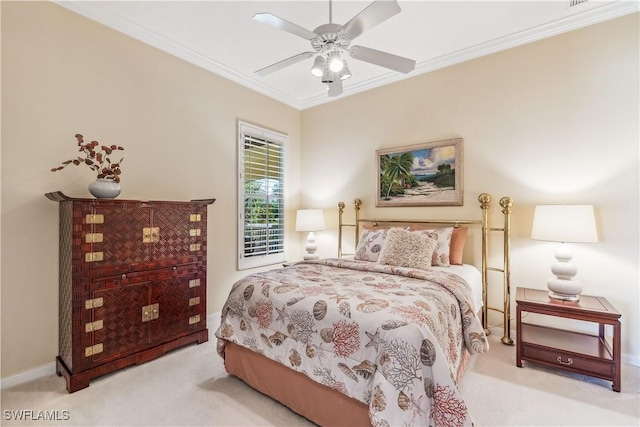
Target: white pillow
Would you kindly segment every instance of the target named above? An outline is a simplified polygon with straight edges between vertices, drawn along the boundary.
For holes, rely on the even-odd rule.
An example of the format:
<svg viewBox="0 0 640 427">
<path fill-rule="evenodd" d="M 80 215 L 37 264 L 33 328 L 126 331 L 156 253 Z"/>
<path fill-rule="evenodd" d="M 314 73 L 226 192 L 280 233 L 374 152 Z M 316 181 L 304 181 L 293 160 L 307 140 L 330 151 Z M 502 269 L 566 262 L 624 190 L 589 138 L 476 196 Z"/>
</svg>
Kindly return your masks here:
<svg viewBox="0 0 640 427">
<path fill-rule="evenodd" d="M 426 234 L 417 233 L 398 228 L 393 228 L 388 230 L 384 244 L 378 258 L 378 263 L 383 264 L 404 267 L 415 268 L 424 270 L 431 267 L 431 261 L 433 252 L 437 244 L 436 240 L 429 238 Z"/>
</svg>

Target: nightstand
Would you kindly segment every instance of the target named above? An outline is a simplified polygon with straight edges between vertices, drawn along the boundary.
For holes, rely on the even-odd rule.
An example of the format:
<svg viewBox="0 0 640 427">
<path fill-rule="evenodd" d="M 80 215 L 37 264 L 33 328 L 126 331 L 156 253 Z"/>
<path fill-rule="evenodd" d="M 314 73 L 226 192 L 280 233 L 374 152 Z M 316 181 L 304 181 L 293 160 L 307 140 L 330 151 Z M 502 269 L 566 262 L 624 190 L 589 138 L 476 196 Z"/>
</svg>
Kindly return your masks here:
<svg viewBox="0 0 640 427">
<path fill-rule="evenodd" d="M 581 295 L 578 302 L 561 301 L 549 298 L 547 290 L 523 288 L 518 286 L 516 296 L 516 365 L 521 368 L 523 360 L 529 361 L 611 381 L 613 390 L 620 393 L 621 377 L 621 358 L 621 334 L 620 313 L 603 297 Z M 522 321 L 522 312 L 534 313 L 597 323 L 599 331 L 598 335 L 593 335 L 526 323 Z M 613 327 L 613 335 L 611 345 L 605 337 L 605 328 L 608 324 Z"/>
</svg>

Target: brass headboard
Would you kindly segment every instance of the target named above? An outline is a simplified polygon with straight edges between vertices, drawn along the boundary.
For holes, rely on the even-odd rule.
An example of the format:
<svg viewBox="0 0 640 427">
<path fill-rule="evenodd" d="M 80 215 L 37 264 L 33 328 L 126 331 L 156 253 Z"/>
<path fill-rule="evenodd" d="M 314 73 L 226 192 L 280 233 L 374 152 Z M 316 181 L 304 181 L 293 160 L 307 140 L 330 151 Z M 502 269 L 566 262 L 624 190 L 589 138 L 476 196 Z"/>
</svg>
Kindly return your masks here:
<svg viewBox="0 0 640 427">
<path fill-rule="evenodd" d="M 489 216 L 491 197 L 488 193 L 482 193 L 478 198 L 482 212 L 482 219 L 478 220 L 376 220 L 360 218 L 360 209 L 362 203 L 360 199 L 354 199 L 355 219 L 354 223 L 344 223 L 343 218 L 345 202 L 338 202 L 339 219 L 338 236 L 338 257 L 354 254 L 343 254 L 342 245 L 344 227 L 353 227 L 355 236 L 355 249 L 357 245 L 360 233 L 360 224 L 364 222 L 378 224 L 390 225 L 397 224 L 426 224 L 457 227 L 463 225 L 477 225 L 482 227 L 482 259 L 481 266 L 483 307 L 482 312 L 483 326 L 487 335 L 490 333 L 488 323 L 488 310 L 493 310 L 503 314 L 503 336 L 501 340 L 503 344 L 510 345 L 514 344 L 510 334 L 510 303 L 511 299 L 510 268 L 510 216 L 512 212 L 513 200 L 509 197 L 502 197 L 499 202 L 501 207 L 504 220 L 503 227 L 491 227 Z M 488 271 L 503 273 L 503 297 L 502 308 L 495 308 L 488 305 Z M 498 232 L 503 234 L 502 244 L 503 248 L 502 266 L 492 267 L 488 265 L 489 251 L 489 232 Z"/>
</svg>

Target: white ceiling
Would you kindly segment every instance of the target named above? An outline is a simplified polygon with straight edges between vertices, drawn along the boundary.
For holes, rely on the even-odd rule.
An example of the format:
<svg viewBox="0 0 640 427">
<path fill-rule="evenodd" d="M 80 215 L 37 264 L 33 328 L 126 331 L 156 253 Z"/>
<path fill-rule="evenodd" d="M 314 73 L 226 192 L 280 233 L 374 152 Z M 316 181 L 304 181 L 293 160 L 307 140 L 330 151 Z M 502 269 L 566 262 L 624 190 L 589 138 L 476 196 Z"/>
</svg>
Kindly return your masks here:
<svg viewBox="0 0 640 427">
<path fill-rule="evenodd" d="M 407 75 L 352 59 L 348 63 L 354 77 L 344 82 L 344 93 L 338 98 L 328 98 L 325 86 L 308 72 L 313 62 L 311 58 L 264 77 L 255 76 L 255 71 L 296 54 L 312 50 L 308 41 L 290 33 L 275 29 L 251 19 L 256 12 L 268 12 L 312 31 L 318 26 L 329 22 L 329 1 L 248 1 L 226 0 L 222 1 L 56 1 L 57 4 L 217 74 L 299 109 L 303 109 L 396 81 L 620 16 L 639 11 L 639 1 L 620 0 L 616 1 L 589 0 L 570 8 L 570 0 L 532 1 L 432 1 L 398 0 L 401 12 L 356 38 L 354 44 L 388 52 L 416 60 L 416 69 Z M 371 0 L 333 0 L 332 9 L 333 24 L 344 24 L 370 4 Z"/>
</svg>

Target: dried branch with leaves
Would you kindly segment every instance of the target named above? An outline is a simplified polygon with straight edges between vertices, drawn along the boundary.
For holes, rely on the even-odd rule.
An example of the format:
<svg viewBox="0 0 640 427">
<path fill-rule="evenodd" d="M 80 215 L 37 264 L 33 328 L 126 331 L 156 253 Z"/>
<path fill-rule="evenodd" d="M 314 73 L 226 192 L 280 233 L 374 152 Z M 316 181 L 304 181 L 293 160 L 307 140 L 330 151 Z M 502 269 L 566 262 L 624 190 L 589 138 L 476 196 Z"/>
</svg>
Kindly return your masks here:
<svg viewBox="0 0 640 427">
<path fill-rule="evenodd" d="M 92 170 L 97 173 L 97 178 L 101 178 L 110 179 L 116 182 L 120 182 L 120 176 L 121 172 L 120 165 L 124 158 L 122 158 L 117 162 L 112 162 L 110 156 L 114 151 L 125 150 L 122 146 L 113 145 L 109 146 L 101 145 L 96 141 L 92 141 L 88 143 L 84 143 L 83 134 L 75 134 L 80 152 L 84 153 L 84 156 L 79 156 L 75 159 L 73 159 L 62 162 L 62 165 L 51 169 L 52 173 L 63 169 L 70 164 L 78 165 L 85 164 Z"/>
</svg>

